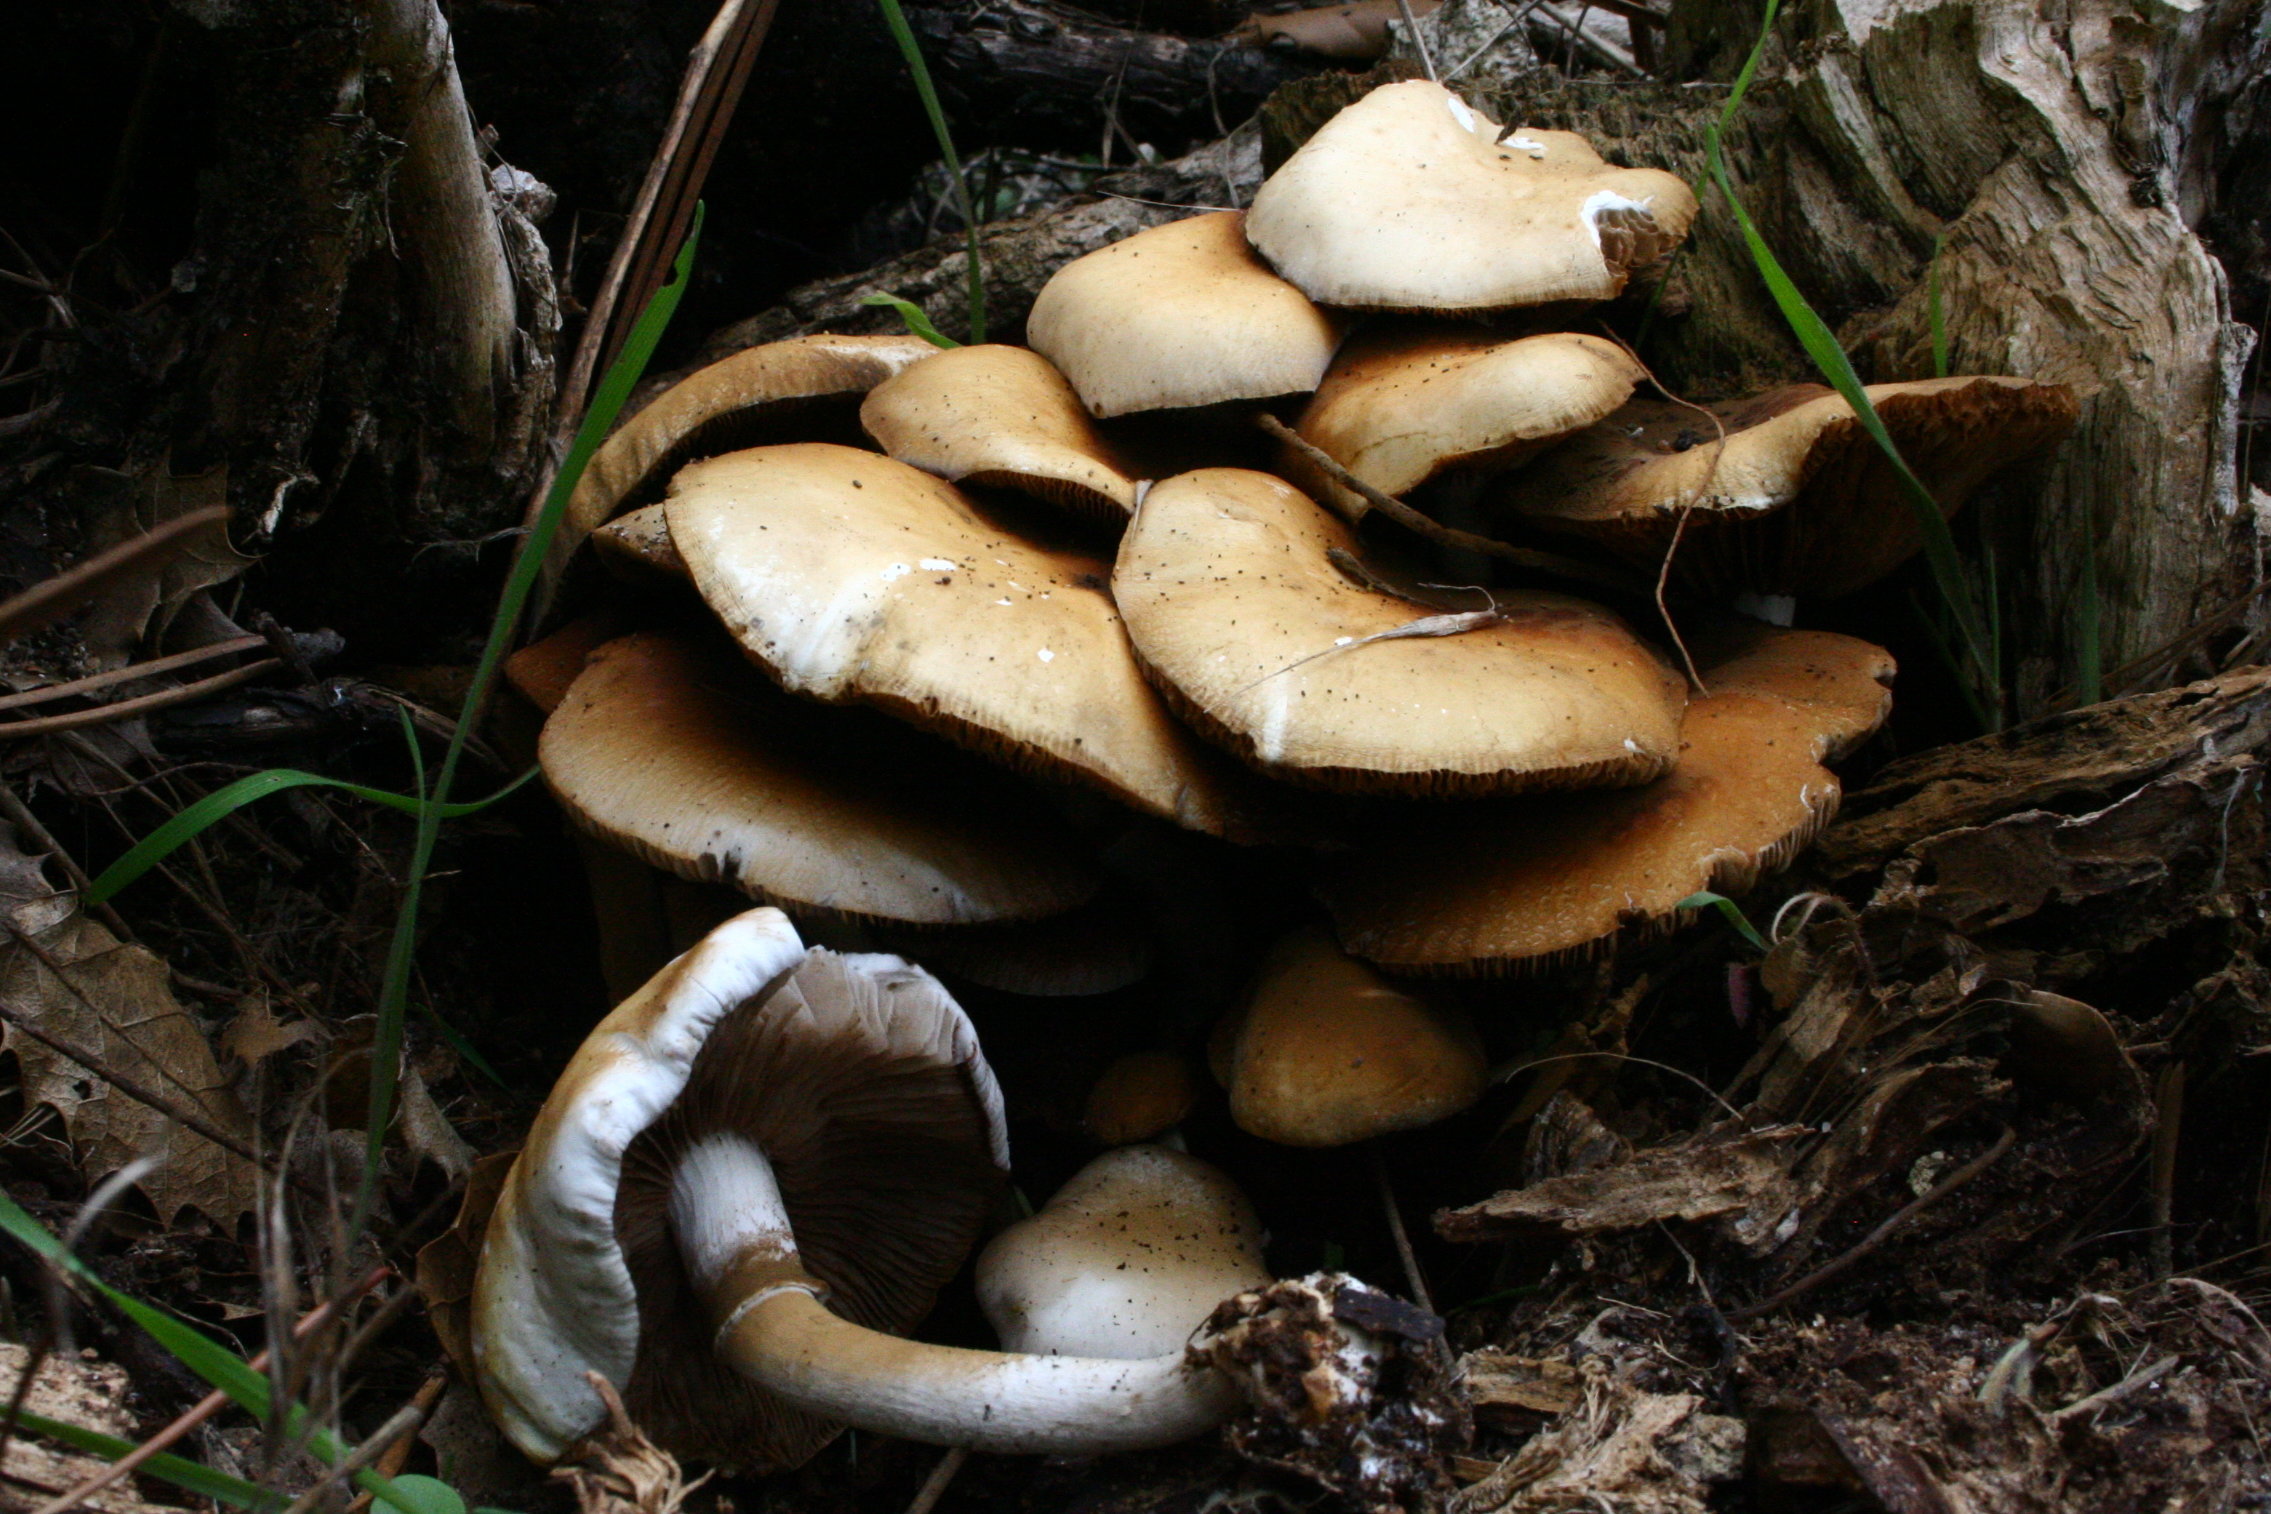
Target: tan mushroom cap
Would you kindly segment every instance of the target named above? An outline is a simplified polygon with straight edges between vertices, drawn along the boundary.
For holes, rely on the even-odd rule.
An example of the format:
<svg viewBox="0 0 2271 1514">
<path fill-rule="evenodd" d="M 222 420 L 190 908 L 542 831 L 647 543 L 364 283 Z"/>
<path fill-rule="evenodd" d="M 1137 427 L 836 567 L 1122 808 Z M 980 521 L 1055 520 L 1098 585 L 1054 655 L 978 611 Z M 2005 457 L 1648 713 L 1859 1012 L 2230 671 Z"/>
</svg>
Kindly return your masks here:
<svg viewBox="0 0 2271 1514">
<path fill-rule="evenodd" d="M 934 925 L 1036 919 L 1076 908 L 1096 893 L 1102 881 L 1055 820 L 1002 776 L 884 720 L 811 708 L 782 695 L 736 661 L 659 633 L 626 637 L 597 650 L 545 727 L 538 752 L 547 783 L 579 826 L 681 878 L 728 884 L 761 901 L 836 915 Z"/>
<path fill-rule="evenodd" d="M 562 564 L 591 532 L 625 508 L 657 498 L 670 472 L 692 457 L 779 439 L 782 426 L 807 422 L 815 405 L 862 395 L 886 378 L 941 349 L 912 335 L 813 335 L 748 348 L 701 369 L 661 393 L 609 436 L 593 455 L 567 503 L 551 558 Z"/>
<path fill-rule="evenodd" d="M 1669 172 L 1611 167 L 1576 133 L 1525 129 L 1508 132 L 1438 84 L 1416 80 L 1383 86 L 1336 114 L 1263 184 L 1246 219 L 1246 234 L 1272 267 L 1319 303 L 1372 309 L 1485 311 L 1567 300 L 1601 300 L 1620 294 L 1631 270 L 1668 253 L 1684 236 L 1697 207 L 1692 190 Z"/>
<path fill-rule="evenodd" d="M 1506 972 L 1599 952 L 1627 928 L 1667 928 L 1679 921 L 1678 902 L 1701 890 L 1738 893 L 1795 856 L 1833 815 L 1841 792 L 1837 778 L 1824 765 L 1876 730 L 1889 711 L 1893 660 L 1881 649 L 1850 637 L 1761 627 L 1703 648 L 1708 695 L 1689 705 L 1678 764 L 1655 784 L 1625 791 L 1434 807 L 1401 814 L 1321 869 L 1317 890 L 1348 949 L 1392 971 L 1459 975 Z"/>
<path fill-rule="evenodd" d="M 1427 617 L 1430 611 L 1350 579 L 1328 555 L 1357 551 L 1351 530 L 1293 487 L 1269 474 L 1212 468 L 1178 476 L 1152 488 L 1123 541 L 1112 584 L 1138 654 L 1161 687 L 1202 730 L 1272 777 L 1351 792 L 1473 794 L 1644 781 L 1662 772 L 1674 755 L 1685 693 L 1682 680 L 1611 611 L 1565 595 L 1522 590 L 1499 593 L 1504 622 L 1452 636 L 1409 636 L 1357 644 Z"/>
<path fill-rule="evenodd" d="M 1082 1124 L 1096 1141 L 1107 1146 L 1120 1146 L 1154 1139 L 1185 1120 L 1197 1099 L 1197 1082 L 1188 1060 L 1172 1052 L 1154 1050 L 1126 1054 L 1114 1060 L 1099 1077 L 1086 1102 Z"/>
<path fill-rule="evenodd" d="M 502 666 L 509 684 L 543 714 L 550 715 L 582 672 L 589 654 L 620 635 L 622 630 L 613 615 L 598 613 L 581 616 L 509 655 Z"/>
<path fill-rule="evenodd" d="M 632 582 L 646 582 L 661 578 L 687 581 L 690 576 L 669 535 L 662 505 L 657 503 L 623 514 L 592 532 L 591 540 L 602 561 Z"/>
<path fill-rule="evenodd" d="M 1124 896 L 1108 889 L 1082 908 L 1041 920 L 940 931 L 885 933 L 884 945 L 949 978 L 1016 995 L 1049 998 L 1087 997 L 1115 992 L 1141 980 L 1152 966 L 1152 939 L 1133 917 Z"/>
<path fill-rule="evenodd" d="M 1559 332 L 1504 341 L 1481 329 L 1399 329 L 1352 343 L 1334 363 L 1294 429 L 1363 482 L 1399 496 L 1449 468 L 1506 467 L 1607 415 L 1627 399 L 1646 371 L 1626 350 L 1602 337 Z M 1286 475 L 1315 493 L 1330 493 L 1353 519 L 1367 508 L 1361 496 L 1331 480 L 1297 454 L 1288 453 Z"/>
<path fill-rule="evenodd" d="M 1223 765 L 1174 721 L 1136 666 L 1098 558 L 1036 546 L 997 527 L 954 487 L 893 459 L 825 443 L 748 450 L 692 465 L 678 474 L 665 509 L 672 535 L 703 597 L 750 654 L 789 690 L 826 701 L 863 701 L 1009 762 L 1085 781 L 1146 812 L 1220 835 L 1235 824 Z"/>
<path fill-rule="evenodd" d="M 1688 517 L 1673 568 L 1698 589 L 1827 597 L 1852 591 L 1892 571 L 1922 546 L 1920 528 L 1887 460 L 1841 395 L 1808 383 L 1709 408 L 1726 430 L 1723 447 L 1712 421 L 1686 406 L 1637 399 L 1502 482 L 1492 502 L 1537 525 L 1591 539 L 1652 566 L 1661 560 L 1684 511 Z M 2075 423 L 2078 403 L 2067 387 L 1999 376 L 1970 376 L 1868 386 L 1867 393 L 1910 467 L 1950 516 L 1996 471 L 2055 444 Z"/>
<path fill-rule="evenodd" d="M 870 391 L 859 410 L 862 427 L 890 456 L 951 482 L 1013 488 L 1087 514 L 1121 522 L 1134 509 L 1138 483 L 1119 465 L 1068 383 L 1039 352 L 988 343 L 947 351 L 915 364 Z"/>
<path fill-rule="evenodd" d="M 1092 415 L 1099 417 L 1310 392 L 1316 387 L 1339 341 L 1339 322 L 1262 264 L 1247 244 L 1239 211 L 1207 213 L 1147 229 L 1066 264 L 1043 286 L 1028 320 L 1028 342 L 1064 374 Z"/>
<path fill-rule="evenodd" d="M 1487 1084 L 1488 1066 L 1478 1035 L 1464 1015 L 1430 1006 L 1339 949 L 1322 927 L 1304 927 L 1281 940 L 1268 955 L 1235 1034 L 1228 1087 L 1233 1118 L 1242 1130 L 1281 1144 L 1308 1147 L 1340 1146 L 1445 1119 L 1474 1103 Z"/>
</svg>

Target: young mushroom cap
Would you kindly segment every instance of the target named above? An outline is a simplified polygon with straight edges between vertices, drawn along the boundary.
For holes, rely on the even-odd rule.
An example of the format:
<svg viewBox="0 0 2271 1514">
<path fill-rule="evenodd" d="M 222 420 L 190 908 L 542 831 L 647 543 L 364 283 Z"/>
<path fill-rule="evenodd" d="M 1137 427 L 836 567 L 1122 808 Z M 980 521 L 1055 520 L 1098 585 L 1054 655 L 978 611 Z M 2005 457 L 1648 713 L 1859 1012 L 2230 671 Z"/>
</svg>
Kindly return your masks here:
<svg viewBox="0 0 2271 1514">
<path fill-rule="evenodd" d="M 1354 562 L 1357 544 L 1351 530 L 1288 483 L 1251 470 L 1209 469 L 1178 476 L 1152 488 L 1122 541 L 1112 586 L 1138 655 L 1161 689 L 1201 730 L 1268 775 L 1312 786 L 1371 793 L 1473 794 L 1646 781 L 1667 767 L 1676 748 L 1685 685 L 1664 660 L 1605 608 L 1556 593 L 1508 590 L 1495 596 L 1501 619 L 1450 635 L 1390 634 L 1429 618 L 1429 610 L 1350 577 L 1335 561 Z"/>
<path fill-rule="evenodd" d="M 1246 241 L 1239 211 L 1207 213 L 1149 228 L 1066 264 L 1043 287 L 1028 319 L 1028 343 L 1060 370 L 1096 417 L 1305 393 L 1315 389 L 1340 339 L 1339 322 L 1257 260 Z"/>
<path fill-rule="evenodd" d="M 479 1388 L 508 1437 L 532 1458 L 550 1462 L 603 1419 L 587 1370 L 617 1383 L 635 1420 L 671 1450 L 761 1470 L 797 1466 L 842 1428 L 758 1389 L 711 1353 L 712 1319 L 688 1279 L 667 1211 L 687 1155 L 723 1135 L 762 1147 L 806 1272 L 826 1288 L 834 1311 L 875 1330 L 903 1331 L 919 1321 L 973 1245 L 1008 1167 L 999 1095 L 967 1020 L 933 980 L 892 957 L 806 952 L 784 915 L 760 908 L 721 925 L 600 1022 L 568 1065 L 536 1120 L 490 1220 L 475 1287 L 472 1329 Z"/>
<path fill-rule="evenodd" d="M 661 634 L 646 633 L 616 640 L 594 653 L 544 728 L 538 751 L 546 781 L 570 816 L 585 829 L 679 877 L 730 884 L 757 899 L 837 915 L 938 925 L 1036 919 L 1074 909 L 1096 894 L 1102 878 L 1076 851 L 1064 829 L 1003 775 L 873 716 L 814 710 L 781 694 L 735 660 Z"/>
<path fill-rule="evenodd" d="M 1716 648 L 1699 647 L 1708 694 L 1689 704 L 1677 764 L 1656 783 L 1625 791 L 1454 805 L 1400 814 L 1321 868 L 1317 889 L 1349 950 L 1393 971 L 1461 975 L 1520 970 L 1599 952 L 1628 928 L 1667 929 L 1680 921 L 1679 902 L 1700 890 L 1738 893 L 1794 856 L 1832 818 L 1840 795 L 1839 781 L 1824 765 L 1876 730 L 1889 711 L 1893 660 L 1879 648 L 1844 635 L 1759 628 L 1733 633 Z"/>
<path fill-rule="evenodd" d="M 1446 470 L 1510 466 L 1567 434 L 1594 423 L 1623 403 L 1644 374 L 1640 364 L 1620 346 L 1601 337 L 1560 332 L 1506 340 L 1477 329 L 1404 329 L 1350 342 L 1330 369 L 1294 429 L 1366 484 L 1398 496 Z M 1291 453 L 1286 475 L 1315 494 L 1332 496 L 1353 519 L 1368 507 L 1363 498 Z"/>
<path fill-rule="evenodd" d="M 1476 1102 L 1487 1083 L 1488 1067 L 1480 1039 L 1464 1015 L 1430 1006 L 1339 949 L 1322 926 L 1299 929 L 1273 947 L 1235 1030 L 1228 1079 L 1232 1117 L 1243 1130 L 1281 1144 L 1308 1147 L 1340 1146 L 1443 1120 Z"/>
<path fill-rule="evenodd" d="M 1889 462 L 1842 396 L 1820 385 L 1803 384 L 1711 408 L 1709 417 L 1688 406 L 1639 398 L 1501 482 L 1491 502 L 1536 525 L 1593 540 L 1653 568 L 1681 532 L 1673 570 L 1699 590 L 1828 597 L 1860 589 L 1896 568 L 1922 546 L 1921 528 Z M 2079 411 L 2068 387 L 2000 376 L 1969 376 L 1867 386 L 1867 394 L 1911 469 L 1949 516 L 1994 472 L 2054 445 L 2071 427 Z"/>
<path fill-rule="evenodd" d="M 1235 775 L 1175 722 L 1139 673 L 1106 584 L 1107 565 L 1082 553 L 1041 548 L 998 527 L 953 486 L 890 458 L 824 443 L 752 449 L 695 464 L 679 473 L 665 508 L 672 536 L 702 595 L 748 652 L 789 690 L 826 701 L 863 701 L 1015 765 L 1085 781 L 1144 811 L 1219 835 L 1238 823 L 1227 785 Z"/>
<path fill-rule="evenodd" d="M 661 503 L 655 503 L 618 516 L 592 533 L 591 540 L 603 563 L 631 582 L 651 582 L 662 578 L 684 583 L 691 578 L 671 539 Z"/>
<path fill-rule="evenodd" d="M 1321 304 L 1404 311 L 1487 311 L 1559 301 L 1609 299 L 1622 291 L 1631 270 L 1665 255 L 1682 240 L 1697 207 L 1692 190 L 1669 172 L 1609 166 L 1577 133 L 1539 130 L 1506 131 L 1438 84 L 1415 79 L 1378 88 L 1328 120 L 1259 190 L 1244 227 L 1254 246 L 1277 272 Z"/>
<path fill-rule="evenodd" d="M 590 459 L 566 505 L 552 557 L 562 563 L 589 534 L 625 508 L 654 500 L 672 471 L 693 457 L 781 439 L 799 429 L 809 432 L 814 407 L 856 398 L 897 372 L 940 351 L 935 345 L 913 335 L 814 335 L 751 347 L 703 368 L 659 394 L 611 434 Z"/>
<path fill-rule="evenodd" d="M 1123 1146 L 1097 1158 L 1073 1176 L 1036 1215 L 1004 1230 L 981 1253 L 975 1270 L 979 1301 L 1006 1351 L 1131 1359 L 1174 1354 L 1225 1299 L 1272 1281 L 1262 1255 L 1262 1229 L 1249 1203 L 1226 1174 L 1197 1158 L 1157 1146 Z"/>
<path fill-rule="evenodd" d="M 1086 1102 L 1082 1123 L 1092 1138 L 1107 1146 L 1127 1146 L 1163 1135 L 1185 1120 L 1197 1100 L 1198 1086 L 1189 1061 L 1173 1052 L 1153 1050 L 1126 1054 L 1114 1060 L 1099 1077 Z"/>
<path fill-rule="evenodd" d="M 1039 353 L 1023 348 L 988 343 L 944 352 L 911 366 L 871 391 L 861 405 L 861 426 L 890 456 L 954 483 L 1013 488 L 1094 517 L 1120 522 L 1134 509 L 1138 483 L 1121 468 L 1068 383 Z"/>
</svg>

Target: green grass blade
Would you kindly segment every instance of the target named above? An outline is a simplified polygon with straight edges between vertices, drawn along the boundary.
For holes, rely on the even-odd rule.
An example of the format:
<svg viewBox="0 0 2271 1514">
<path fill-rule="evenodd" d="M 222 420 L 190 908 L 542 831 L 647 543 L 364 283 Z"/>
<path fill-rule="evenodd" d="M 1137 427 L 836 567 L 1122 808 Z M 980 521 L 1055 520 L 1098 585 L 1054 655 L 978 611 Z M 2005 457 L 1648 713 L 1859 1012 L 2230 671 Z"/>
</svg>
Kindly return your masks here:
<svg viewBox="0 0 2271 1514">
<path fill-rule="evenodd" d="M 1678 901 L 1675 908 L 1682 910 L 1713 908 L 1751 946 L 1762 953 L 1769 951 L 1769 945 L 1733 900 L 1716 892 L 1700 891 Z"/>
<path fill-rule="evenodd" d="M 87 891 L 86 902 L 93 905 L 109 900 L 192 839 L 243 806 L 286 789 L 313 786 L 334 788 L 378 804 L 417 816 L 428 807 L 424 800 L 300 770 L 274 768 L 239 780 L 196 801 L 167 820 L 95 878 Z M 534 768 L 483 799 L 436 806 L 441 819 L 453 819 L 477 813 L 517 791 L 536 775 Z"/>
<path fill-rule="evenodd" d="M 1855 411 L 1856 418 L 1890 463 L 1900 490 L 1916 518 L 1933 580 L 1954 624 L 1963 659 L 1958 663 L 1958 681 L 1974 711 L 1992 729 L 2001 726 L 2000 669 L 1991 663 L 1969 590 L 1969 581 L 1948 524 L 1936 500 L 1908 466 L 1874 406 L 1842 346 L 1781 265 L 1736 194 L 1725 164 L 1723 136 L 1736 117 L 1762 59 L 1779 9 L 1779 0 L 1768 0 L 1759 35 L 1738 76 L 1720 116 L 1705 136 L 1709 174 L 1728 206 L 1754 264 L 1782 316 L 1820 373 Z"/>
<path fill-rule="evenodd" d="M 964 345 L 939 332 L 919 305 L 892 294 L 879 292 L 864 296 L 860 304 L 872 307 L 887 307 L 895 309 L 911 333 L 943 349 L 952 349 Z"/>
<path fill-rule="evenodd" d="M 707 207 L 698 201 L 692 223 L 674 261 L 671 278 L 652 296 L 599 386 L 542 506 L 516 553 L 427 803 L 420 809 L 402 899 L 388 949 L 371 1050 L 372 1075 L 364 1162 L 351 1231 L 359 1234 L 376 1198 L 378 1174 L 397 1089 L 404 1024 L 424 884 L 464 748 L 534 590 L 570 494 L 634 388 L 688 286 Z"/>
<path fill-rule="evenodd" d="M 191 1325 L 107 1284 L 4 1192 L 0 1190 L 0 1229 L 49 1261 L 79 1278 L 130 1318 L 184 1366 L 264 1423 L 271 1417 L 272 1403 L 269 1379 L 231 1351 Z M 462 1499 L 454 1511 L 435 1507 L 430 1488 L 397 1489 L 393 1482 L 366 1470 L 355 1475 L 355 1482 L 403 1514 L 462 1514 Z M 314 1424 L 304 1407 L 289 1405 L 283 1419 L 288 1433 L 301 1439 L 318 1458 L 336 1464 L 349 1450 L 334 1433 Z"/>
<path fill-rule="evenodd" d="M 168 1453 L 158 1453 L 139 1464 L 137 1470 L 228 1506 L 243 1509 L 275 1508 L 285 1503 L 281 1496 L 251 1483 Z M 134 1442 L 25 1410 L 18 1415 L 22 1429 L 112 1462 L 118 1461 L 136 1449 Z"/>
<path fill-rule="evenodd" d="M 897 0 L 877 0 L 886 23 L 909 68 L 915 87 L 943 156 L 965 224 L 967 255 L 967 293 L 970 339 L 973 344 L 986 342 L 986 302 L 979 228 L 962 164 L 953 142 L 945 115 L 914 33 Z"/>
</svg>

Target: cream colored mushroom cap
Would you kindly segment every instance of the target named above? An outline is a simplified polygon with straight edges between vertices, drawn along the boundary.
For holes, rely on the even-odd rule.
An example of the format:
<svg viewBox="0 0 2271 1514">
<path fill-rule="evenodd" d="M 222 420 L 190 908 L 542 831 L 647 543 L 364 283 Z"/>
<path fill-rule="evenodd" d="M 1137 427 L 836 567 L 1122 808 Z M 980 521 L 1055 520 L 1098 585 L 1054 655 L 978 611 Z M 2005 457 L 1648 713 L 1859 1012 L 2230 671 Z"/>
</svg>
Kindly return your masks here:
<svg viewBox="0 0 2271 1514">
<path fill-rule="evenodd" d="M 1177 725 L 1140 675 L 1106 584 L 1107 565 L 1080 552 L 1048 550 L 998 528 L 953 486 L 890 458 L 823 443 L 748 450 L 692 465 L 678 474 L 665 509 L 671 534 L 703 597 L 749 653 L 789 690 L 822 700 L 866 702 L 1008 762 L 1085 781 L 1144 811 L 1219 835 L 1235 825 L 1225 774 L 1210 751 Z"/>
<path fill-rule="evenodd" d="M 1226 1174 L 1197 1158 L 1155 1146 L 1127 1146 L 1105 1153 L 1076 1173 L 1036 1215 L 1003 1231 L 980 1255 L 975 1274 L 980 1304 L 1007 1351 L 1138 1360 L 1177 1351 L 1222 1300 L 1271 1280 L 1262 1257 L 1261 1227 L 1249 1204 Z"/>
<path fill-rule="evenodd" d="M 1092 414 L 1099 417 L 1310 392 L 1318 385 L 1340 337 L 1339 322 L 1259 262 L 1246 242 L 1240 212 L 1224 210 L 1155 226 L 1067 263 L 1043 286 L 1027 322 L 1028 342 L 1064 374 Z"/>
<path fill-rule="evenodd" d="M 658 395 L 614 431 L 591 457 L 565 508 L 552 558 L 562 563 L 589 534 L 643 494 L 651 500 L 669 470 L 699 453 L 749 445 L 746 429 L 770 411 L 797 408 L 827 397 L 861 395 L 894 373 L 941 350 L 913 335 L 823 335 L 793 338 L 749 348 L 700 369 Z"/>
<path fill-rule="evenodd" d="M 1445 1119 L 1474 1103 L 1487 1084 L 1488 1066 L 1479 1038 L 1464 1015 L 1430 1006 L 1339 949 L 1322 927 L 1306 927 L 1282 939 L 1268 956 L 1237 1028 L 1228 1087 L 1233 1118 L 1242 1130 L 1281 1144 L 1308 1147 L 1340 1146 Z"/>
<path fill-rule="evenodd" d="M 1112 585 L 1138 654 L 1159 685 L 1200 728 L 1268 775 L 1320 787 L 1384 793 L 1485 793 L 1643 781 L 1661 772 L 1675 752 L 1685 684 L 1609 610 L 1566 595 L 1529 591 L 1499 593 L 1504 622 L 1452 636 L 1412 636 L 1363 642 L 1423 619 L 1430 612 L 1346 577 L 1328 554 L 1358 549 L 1350 529 L 1286 482 L 1251 470 L 1210 469 L 1177 476 L 1151 489 L 1122 543 Z"/>
<path fill-rule="evenodd" d="M 1437 83 L 1415 80 L 1380 87 L 1334 116 L 1262 185 L 1246 218 L 1246 235 L 1276 271 L 1321 304 L 1395 310 L 1493 310 L 1558 301 L 1608 299 L 1622 291 L 1630 271 L 1670 251 L 1683 238 L 1697 207 L 1692 190 L 1669 172 L 1611 167 L 1575 132 L 1503 129 Z"/>
<path fill-rule="evenodd" d="M 1842 395 L 1808 383 L 1709 408 L 1711 415 L 1663 401 L 1633 400 L 1498 485 L 1493 503 L 1537 525 L 1586 537 L 1651 565 L 1661 561 L 1674 531 L 1686 523 L 1673 569 L 1699 588 L 1827 597 L 1852 591 L 1889 573 L 1923 545 L 1916 516 L 1881 450 Z M 2079 409 L 2069 388 L 2004 376 L 1960 376 L 1867 386 L 1866 392 L 1909 467 L 1951 516 L 1992 473 L 2052 445 L 2072 427 Z"/>
<path fill-rule="evenodd" d="M 1138 484 L 1120 468 L 1068 382 L 1039 353 L 1020 347 L 987 344 L 948 350 L 909 367 L 869 392 L 860 409 L 861 426 L 890 456 L 948 481 L 1015 488 L 1084 513 L 1121 521 L 1133 510 Z"/>
<path fill-rule="evenodd" d="M 1656 783 L 1625 791 L 1442 806 L 1401 815 L 1322 867 L 1316 887 L 1349 950 L 1394 971 L 1462 975 L 1520 970 L 1599 952 L 1629 929 L 1665 929 L 1679 922 L 1678 902 L 1701 890 L 1737 894 L 1796 855 L 1833 815 L 1842 790 L 1824 765 L 1876 729 L 1889 712 L 1893 660 L 1877 646 L 1829 633 L 1758 628 L 1700 648 L 1708 694 L 1689 705 L 1678 763 Z"/>
<path fill-rule="evenodd" d="M 1603 338 L 1577 333 L 1544 334 L 1507 341 L 1476 330 L 1407 329 L 1353 344 L 1336 359 L 1294 429 L 1359 479 L 1384 492 L 1398 496 L 1450 467 L 1509 466 L 1563 436 L 1595 423 L 1625 401 L 1646 371 L 1625 349 Z M 1314 493 L 1328 492 L 1353 516 L 1368 508 L 1361 496 L 1326 477 L 1296 453 L 1287 456 L 1287 475 Z"/>
<path fill-rule="evenodd" d="M 591 541 L 603 560 L 633 581 L 661 578 L 687 581 L 689 574 L 670 537 L 660 502 L 620 515 L 592 533 Z"/>
<path fill-rule="evenodd" d="M 783 696 L 742 664 L 652 632 L 600 647 L 545 725 L 538 752 L 547 783 L 579 826 L 679 877 L 729 884 L 762 901 L 847 916 L 934 925 L 1037 919 L 1075 908 L 1094 895 L 1102 881 L 1057 823 L 1002 776 L 886 722 L 813 710 Z"/>
</svg>

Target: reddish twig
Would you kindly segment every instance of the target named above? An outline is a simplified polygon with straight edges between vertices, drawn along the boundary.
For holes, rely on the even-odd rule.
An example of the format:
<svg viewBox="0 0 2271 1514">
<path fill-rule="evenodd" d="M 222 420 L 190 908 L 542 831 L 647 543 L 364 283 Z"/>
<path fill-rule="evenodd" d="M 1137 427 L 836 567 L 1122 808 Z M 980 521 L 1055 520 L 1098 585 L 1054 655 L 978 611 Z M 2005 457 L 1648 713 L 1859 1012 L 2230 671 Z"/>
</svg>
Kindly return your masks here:
<svg viewBox="0 0 2271 1514">
<path fill-rule="evenodd" d="M 175 688 L 85 710 L 0 724 L 0 739 L 50 734 L 105 724 L 194 701 L 282 669 L 283 663 L 271 657 Z"/>
</svg>

